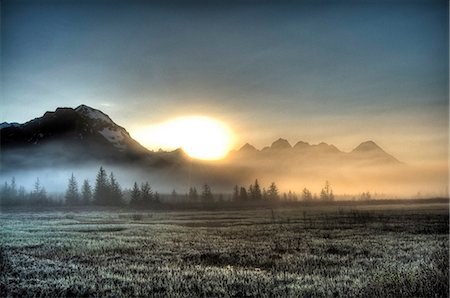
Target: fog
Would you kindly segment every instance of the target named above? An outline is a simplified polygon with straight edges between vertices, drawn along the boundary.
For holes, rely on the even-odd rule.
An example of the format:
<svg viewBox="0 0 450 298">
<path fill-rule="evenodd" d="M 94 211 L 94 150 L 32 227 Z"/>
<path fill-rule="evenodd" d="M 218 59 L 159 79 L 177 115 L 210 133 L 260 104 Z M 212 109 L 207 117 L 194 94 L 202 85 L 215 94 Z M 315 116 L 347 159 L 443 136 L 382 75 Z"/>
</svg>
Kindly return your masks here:
<svg viewBox="0 0 450 298">
<path fill-rule="evenodd" d="M 313 194 L 319 194 L 326 181 L 330 183 L 336 196 L 344 198 L 358 197 L 362 192 L 369 192 L 379 198 L 402 198 L 448 196 L 448 168 L 445 162 L 431 162 L 412 165 L 400 162 L 388 156 L 362 156 L 346 153 L 328 153 L 320 151 L 264 151 L 248 153 L 230 153 L 228 157 L 220 161 L 202 161 L 188 158 L 179 153 L 156 153 L 143 159 L 118 159 L 114 156 L 104 156 L 98 155 L 88 158 L 86 153 L 77 149 L 73 151 L 54 146 L 50 146 L 36 150 L 10 150 L 1 154 L 2 168 L 0 174 L 0 183 L 8 182 L 15 176 L 17 186 L 23 186 L 28 191 L 32 190 L 37 178 L 49 194 L 61 194 L 65 192 L 70 177 L 73 173 L 80 187 L 86 178 L 94 188 L 99 167 L 103 166 L 108 173 L 113 172 L 122 189 L 131 188 L 134 183 L 148 182 L 154 191 L 164 194 L 171 193 L 173 189 L 179 194 L 186 194 L 191 186 L 199 188 L 208 183 L 214 193 L 230 194 L 235 185 L 247 187 L 258 178 L 261 188 L 266 188 L 274 181 L 281 192 L 293 191 L 300 195 L 304 188 L 308 188 Z"/>
</svg>

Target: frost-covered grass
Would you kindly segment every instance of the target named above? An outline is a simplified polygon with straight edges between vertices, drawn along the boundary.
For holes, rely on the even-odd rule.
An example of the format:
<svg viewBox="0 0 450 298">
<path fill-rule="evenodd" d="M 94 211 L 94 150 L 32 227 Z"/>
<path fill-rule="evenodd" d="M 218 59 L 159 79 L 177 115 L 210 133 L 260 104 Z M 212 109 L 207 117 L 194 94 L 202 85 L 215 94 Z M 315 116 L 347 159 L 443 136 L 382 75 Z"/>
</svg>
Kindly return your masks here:
<svg viewBox="0 0 450 298">
<path fill-rule="evenodd" d="M 379 206 L 354 209 L 305 207 L 293 209 L 211 212 L 200 211 L 127 213 L 97 212 L 65 213 L 4 213 L 0 215 L 1 232 L 0 237 L 0 296 L 115 296 L 205 296 L 210 297 L 225 296 L 360 297 L 448 297 L 448 205 L 435 205 L 426 207 L 422 206 Z"/>
</svg>

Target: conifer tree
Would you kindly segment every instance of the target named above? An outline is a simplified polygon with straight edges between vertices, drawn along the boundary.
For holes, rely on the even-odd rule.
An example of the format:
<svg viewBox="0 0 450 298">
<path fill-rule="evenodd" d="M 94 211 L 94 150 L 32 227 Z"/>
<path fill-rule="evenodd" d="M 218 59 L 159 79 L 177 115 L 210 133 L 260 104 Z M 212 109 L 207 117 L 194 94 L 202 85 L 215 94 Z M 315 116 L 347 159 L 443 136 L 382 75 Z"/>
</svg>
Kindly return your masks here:
<svg viewBox="0 0 450 298">
<path fill-rule="evenodd" d="M 302 200 L 305 201 L 311 201 L 313 198 L 311 192 L 306 188 L 304 188 L 302 194 Z"/>
<path fill-rule="evenodd" d="M 235 185 L 233 189 L 232 201 L 233 200 L 235 202 L 239 200 L 239 189 L 238 185 Z"/>
<path fill-rule="evenodd" d="M 198 193 L 196 188 L 194 187 L 190 187 L 188 195 L 188 199 L 191 201 L 197 201 L 198 199 Z"/>
<path fill-rule="evenodd" d="M 91 185 L 90 185 L 88 180 L 86 179 L 85 179 L 82 186 L 81 197 L 82 202 L 85 206 L 86 205 L 90 204 L 93 196 L 92 194 L 92 190 Z"/>
<path fill-rule="evenodd" d="M 214 200 L 213 194 L 212 194 L 210 186 L 208 184 L 204 184 L 202 193 L 201 197 L 203 202 L 213 202 Z"/>
<path fill-rule="evenodd" d="M 141 200 L 142 204 L 147 205 L 147 206 L 151 204 L 152 203 L 154 198 L 153 196 L 153 192 L 148 182 L 146 182 L 141 184 Z"/>
<path fill-rule="evenodd" d="M 275 200 L 279 199 L 279 195 L 278 188 L 274 182 L 272 182 L 267 192 L 267 196 L 269 200 Z"/>
<path fill-rule="evenodd" d="M 244 188 L 246 187 L 241 187 L 239 193 L 239 198 L 241 201 L 245 201 L 248 200 L 248 194 L 246 189 Z"/>
<path fill-rule="evenodd" d="M 41 186 L 39 177 L 38 179 L 37 177 L 35 184 L 34 183 L 34 188 L 30 195 L 32 201 L 34 201 L 34 203 L 39 203 L 46 202 L 47 200 L 47 194 L 45 188 Z"/>
<path fill-rule="evenodd" d="M 78 189 L 78 185 L 73 173 L 72 174 L 68 182 L 68 188 L 67 188 L 65 196 L 66 204 L 73 205 L 77 205 L 79 202 L 79 197 L 80 197 Z"/>
<path fill-rule="evenodd" d="M 333 201 L 334 199 L 334 195 L 330 185 L 328 181 L 326 181 L 325 186 L 321 191 L 320 196 L 321 200 L 326 201 Z"/>
<path fill-rule="evenodd" d="M 101 166 L 100 168 L 96 178 L 96 182 L 94 194 L 94 202 L 99 205 L 105 205 L 107 202 L 109 194 L 109 183 L 108 183 L 106 171 Z"/>
<path fill-rule="evenodd" d="M 112 171 L 110 174 L 109 191 L 110 200 L 113 205 L 120 205 L 122 201 L 122 192 L 119 184 L 115 178 L 115 177 Z"/>
<path fill-rule="evenodd" d="M 249 190 L 249 194 L 251 199 L 254 200 L 261 200 L 262 198 L 262 194 L 260 186 L 257 179 L 256 178 L 254 185 L 250 185 Z"/>
<path fill-rule="evenodd" d="M 174 201 L 176 201 L 178 197 L 178 195 L 175 189 L 174 188 L 171 194 L 171 199 Z"/>
<path fill-rule="evenodd" d="M 141 192 L 137 183 L 138 182 L 134 182 L 133 188 L 131 192 L 130 204 L 134 206 L 136 206 L 140 204 L 141 202 Z"/>
</svg>

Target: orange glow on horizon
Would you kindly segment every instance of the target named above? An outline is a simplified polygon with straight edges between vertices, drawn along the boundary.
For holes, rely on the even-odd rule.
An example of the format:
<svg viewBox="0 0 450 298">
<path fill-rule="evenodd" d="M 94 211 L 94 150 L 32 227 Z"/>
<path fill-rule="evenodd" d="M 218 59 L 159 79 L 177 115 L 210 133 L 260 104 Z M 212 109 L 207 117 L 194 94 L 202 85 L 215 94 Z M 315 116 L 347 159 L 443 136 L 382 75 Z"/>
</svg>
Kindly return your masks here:
<svg viewBox="0 0 450 298">
<path fill-rule="evenodd" d="M 161 148 L 165 150 L 173 150 L 181 147 L 190 157 L 205 160 L 218 160 L 226 157 L 234 142 L 234 135 L 231 130 L 225 123 L 209 117 L 203 116 L 186 116 L 169 120 L 158 124 L 145 127 L 134 132 L 133 134 L 138 141 L 148 148 Z"/>
</svg>

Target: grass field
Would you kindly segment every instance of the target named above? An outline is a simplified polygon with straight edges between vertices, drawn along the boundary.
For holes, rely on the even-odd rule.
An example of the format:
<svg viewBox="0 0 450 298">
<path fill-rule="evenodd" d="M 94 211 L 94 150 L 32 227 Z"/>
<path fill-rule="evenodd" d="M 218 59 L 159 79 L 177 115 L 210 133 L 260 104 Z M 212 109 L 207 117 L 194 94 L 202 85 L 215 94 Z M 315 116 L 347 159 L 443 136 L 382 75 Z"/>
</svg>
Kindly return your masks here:
<svg viewBox="0 0 450 298">
<path fill-rule="evenodd" d="M 103 212 L 5 212 L 1 213 L 0 296 L 103 296 L 198 296 L 213 297 L 246 296 L 269 297 L 277 296 L 314 297 L 448 297 L 449 275 L 448 255 L 449 245 L 449 217 L 447 204 L 407 204 L 363 206 L 302 207 L 270 209 L 213 211 Z"/>
</svg>

